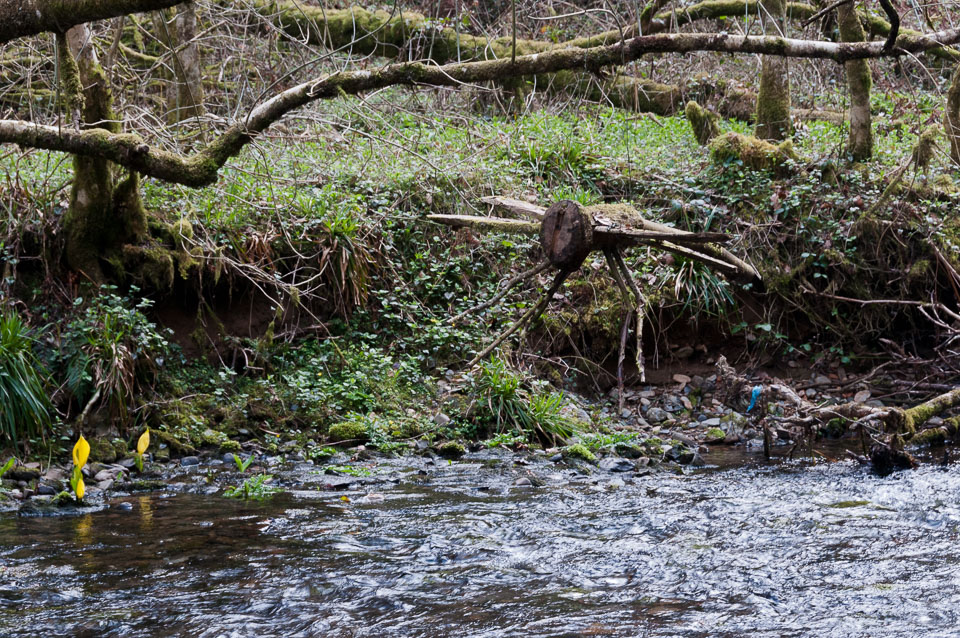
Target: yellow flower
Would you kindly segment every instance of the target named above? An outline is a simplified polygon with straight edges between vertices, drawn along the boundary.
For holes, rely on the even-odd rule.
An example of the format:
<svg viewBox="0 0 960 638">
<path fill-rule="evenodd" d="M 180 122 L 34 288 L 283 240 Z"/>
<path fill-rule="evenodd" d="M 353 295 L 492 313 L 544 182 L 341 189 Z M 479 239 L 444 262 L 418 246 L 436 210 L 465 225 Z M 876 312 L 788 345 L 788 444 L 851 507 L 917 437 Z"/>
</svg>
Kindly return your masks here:
<svg viewBox="0 0 960 638">
<path fill-rule="evenodd" d="M 137 444 L 137 452 L 140 456 L 144 454 L 148 448 L 150 443 L 149 428 L 139 437 Z"/>
<path fill-rule="evenodd" d="M 85 492 L 85 486 L 84 482 L 82 478 L 80 478 L 77 484 L 75 492 L 76 492 L 76 496 L 78 500 L 82 500 Z"/>
<path fill-rule="evenodd" d="M 81 434 L 79 439 L 73 448 L 72 455 L 74 466 L 81 468 L 86 464 L 90 451 L 90 446 L 82 434 Z"/>
</svg>

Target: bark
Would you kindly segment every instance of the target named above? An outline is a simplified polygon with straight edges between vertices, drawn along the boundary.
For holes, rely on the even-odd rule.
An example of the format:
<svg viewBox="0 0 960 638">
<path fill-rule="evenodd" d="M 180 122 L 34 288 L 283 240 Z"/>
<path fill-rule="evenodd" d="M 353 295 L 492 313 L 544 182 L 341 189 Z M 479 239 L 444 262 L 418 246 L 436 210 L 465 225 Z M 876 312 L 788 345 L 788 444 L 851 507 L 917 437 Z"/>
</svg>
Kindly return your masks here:
<svg viewBox="0 0 960 638">
<path fill-rule="evenodd" d="M 850 127 L 847 152 L 854 161 L 862 161 L 872 158 L 873 144 L 870 98 L 872 79 L 869 63 L 865 60 L 850 60 L 844 63 L 850 98 Z M 861 42 L 865 40 L 865 34 L 852 2 L 838 6 L 838 24 L 841 40 L 845 42 Z"/>
<path fill-rule="evenodd" d="M 790 113 L 791 104 L 789 70 L 789 61 L 785 57 L 765 55 L 761 60 L 760 86 L 757 101 L 756 134 L 760 139 L 776 141 L 781 141 L 791 136 L 792 132 Z M 765 0 L 759 4 L 765 34 L 784 36 L 786 32 L 786 4 L 784 0 Z"/>
<path fill-rule="evenodd" d="M 950 145 L 950 157 L 956 168 L 960 166 L 960 63 L 958 63 L 955 70 L 950 88 L 948 91 L 944 120 L 945 131 Z"/>
<path fill-rule="evenodd" d="M 166 8 L 176 5 L 183 0 L 0 0 L 0 44 L 14 39 L 46 32 L 63 32 L 74 26 L 94 21 L 112 18 L 135 13 Z"/>
<path fill-rule="evenodd" d="M 67 261 L 72 269 L 84 273 L 93 281 L 103 281 L 101 259 L 124 243 L 138 240 L 146 234 L 146 218 L 139 199 L 137 174 L 131 174 L 119 185 L 115 184 L 117 168 L 109 159 L 101 156 L 87 156 L 78 154 L 74 156 L 74 170 L 69 207 L 64 217 L 64 229 Z M 82 126 L 111 135 L 118 134 L 120 128 L 112 108 L 112 98 L 107 80 L 94 49 L 90 31 L 84 24 L 71 28 L 66 34 L 66 47 L 61 47 L 61 56 L 66 55 L 75 62 L 60 65 L 75 70 L 83 87 L 82 112 Z M 77 96 L 67 98 L 74 104 L 80 104 Z"/>
<path fill-rule="evenodd" d="M 166 12 L 154 12 L 153 17 L 157 38 L 166 46 L 170 53 L 172 71 L 167 90 L 167 120 L 171 124 L 204 114 L 203 95 L 199 49 L 195 41 L 197 18 L 195 2 L 187 2 L 179 5 L 175 14 L 170 15 Z"/>
<path fill-rule="evenodd" d="M 587 70 L 599 72 L 603 67 L 633 61 L 648 53 L 711 51 L 834 60 L 841 63 L 853 59 L 899 56 L 916 53 L 960 41 L 960 27 L 935 33 L 921 40 L 906 41 L 888 52 L 882 43 L 837 43 L 799 40 L 769 36 L 737 36 L 726 34 L 667 34 L 638 37 L 617 44 L 586 49 L 568 48 L 521 56 L 513 63 L 509 59 L 446 64 L 441 66 L 412 62 L 390 64 L 377 69 L 335 73 L 305 82 L 280 93 L 256 107 L 244 120 L 231 126 L 218 138 L 188 158 L 149 146 L 136 135 L 115 133 L 104 129 L 79 131 L 15 120 L 0 120 L 0 141 L 106 159 L 153 177 L 194 187 L 201 187 L 215 182 L 219 168 L 261 132 L 290 112 L 312 102 L 375 90 L 391 86 L 440 86 L 461 87 L 466 84 L 569 70 Z"/>
</svg>

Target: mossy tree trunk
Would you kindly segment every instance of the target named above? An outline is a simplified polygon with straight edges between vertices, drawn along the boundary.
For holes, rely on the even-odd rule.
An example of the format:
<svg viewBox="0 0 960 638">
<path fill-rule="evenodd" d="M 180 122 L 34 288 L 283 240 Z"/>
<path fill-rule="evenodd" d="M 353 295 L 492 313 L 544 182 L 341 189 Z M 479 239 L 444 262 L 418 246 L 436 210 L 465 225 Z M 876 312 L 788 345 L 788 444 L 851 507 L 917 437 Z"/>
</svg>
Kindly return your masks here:
<svg viewBox="0 0 960 638">
<path fill-rule="evenodd" d="M 952 161 L 956 167 L 960 167 L 960 64 L 959 62 L 954 73 L 951 86 L 948 92 L 946 105 L 944 122 L 946 134 L 950 145 L 950 156 Z"/>
<path fill-rule="evenodd" d="M 122 244 L 141 240 L 146 235 L 146 216 L 139 199 L 139 180 L 136 173 L 131 173 L 117 185 L 118 167 L 104 159 L 75 155 L 73 180 L 69 207 L 64 218 L 67 265 L 96 282 L 104 281 L 101 259 L 115 252 Z M 98 128 L 119 134 L 120 125 L 113 111 L 111 91 L 93 45 L 91 31 L 84 25 L 79 25 L 68 30 L 59 47 L 61 74 L 65 94 L 69 103 L 81 107 L 82 128 Z M 82 96 L 68 93 L 82 86 Z"/>
<path fill-rule="evenodd" d="M 790 113 L 791 105 L 789 69 L 789 58 L 764 55 L 761 59 L 761 75 L 757 102 L 756 133 L 757 137 L 767 140 L 783 140 L 791 136 L 792 130 Z M 766 35 L 775 36 L 785 36 L 786 20 L 786 0 L 763 0 L 758 6 Z"/>
<path fill-rule="evenodd" d="M 849 60 L 844 64 L 850 98 L 850 107 L 849 111 L 850 127 L 847 152 L 854 161 L 863 161 L 872 158 L 873 148 L 872 124 L 870 105 L 870 95 L 872 87 L 872 78 L 869 63 L 865 60 Z M 841 5 L 837 10 L 838 26 L 841 40 L 845 42 L 865 42 L 865 34 L 853 2 Z"/>
</svg>

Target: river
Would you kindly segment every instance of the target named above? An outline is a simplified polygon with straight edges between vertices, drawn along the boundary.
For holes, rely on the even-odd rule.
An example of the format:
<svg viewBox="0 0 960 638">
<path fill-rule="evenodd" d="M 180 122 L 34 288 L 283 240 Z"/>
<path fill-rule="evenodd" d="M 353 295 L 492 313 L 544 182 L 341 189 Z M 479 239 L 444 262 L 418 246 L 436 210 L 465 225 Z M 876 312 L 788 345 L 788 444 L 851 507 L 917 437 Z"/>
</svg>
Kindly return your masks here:
<svg viewBox="0 0 960 638">
<path fill-rule="evenodd" d="M 960 631 L 960 468 L 933 464 L 880 479 L 853 462 L 771 461 L 744 456 L 701 469 L 643 475 L 584 474 L 541 458 L 486 452 L 452 463 L 411 458 L 371 463 L 367 483 L 342 491 L 322 490 L 323 475 L 305 464 L 280 474 L 290 489 L 263 502 L 235 501 L 211 493 L 209 467 L 178 476 L 179 490 L 114 498 L 106 509 L 76 516 L 0 518 L 0 636 L 325 636 L 439 636 L 878 637 L 957 636 Z"/>
</svg>

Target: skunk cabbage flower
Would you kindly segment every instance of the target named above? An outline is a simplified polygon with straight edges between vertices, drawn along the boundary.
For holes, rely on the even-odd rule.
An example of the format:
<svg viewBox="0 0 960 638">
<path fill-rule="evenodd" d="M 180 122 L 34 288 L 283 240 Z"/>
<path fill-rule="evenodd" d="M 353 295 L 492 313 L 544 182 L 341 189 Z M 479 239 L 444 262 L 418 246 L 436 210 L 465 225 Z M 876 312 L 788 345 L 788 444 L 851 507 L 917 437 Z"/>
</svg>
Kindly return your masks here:
<svg viewBox="0 0 960 638">
<path fill-rule="evenodd" d="M 73 448 L 72 455 L 74 466 L 78 468 L 85 466 L 90 452 L 90 446 L 82 434 Z"/>
<path fill-rule="evenodd" d="M 139 437 L 136 448 L 137 454 L 142 455 L 145 453 L 148 448 L 150 443 L 149 428 Z"/>
</svg>

